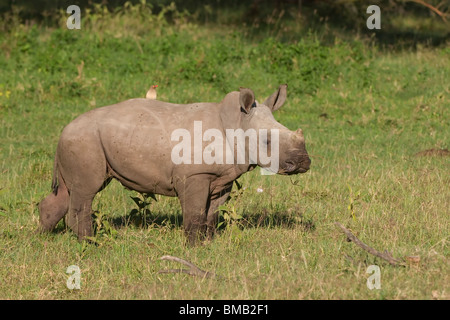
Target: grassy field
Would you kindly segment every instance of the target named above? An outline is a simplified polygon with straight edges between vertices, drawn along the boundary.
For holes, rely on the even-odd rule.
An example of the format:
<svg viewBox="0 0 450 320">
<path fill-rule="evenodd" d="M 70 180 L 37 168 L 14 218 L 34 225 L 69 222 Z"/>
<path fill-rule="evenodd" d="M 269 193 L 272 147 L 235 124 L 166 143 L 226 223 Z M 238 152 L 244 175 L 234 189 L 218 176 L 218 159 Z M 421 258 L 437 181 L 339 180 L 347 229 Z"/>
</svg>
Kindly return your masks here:
<svg viewBox="0 0 450 320">
<path fill-rule="evenodd" d="M 449 239 L 450 177 L 449 173 L 450 109 L 450 50 L 448 45 L 407 47 L 394 50 L 380 47 L 363 34 L 347 39 L 322 29 L 312 32 L 274 18 L 273 27 L 261 33 L 257 27 L 198 23 L 193 18 L 170 7 L 158 15 L 152 14 L 147 7 L 129 6 L 111 15 L 100 7 L 82 16 L 82 30 L 69 30 L 64 26 L 68 15 L 61 11 L 60 27 L 49 27 L 20 23 L 11 15 L 0 35 L 0 269 L 0 299 L 450 299 Z M 311 170 L 307 174 L 291 177 L 261 176 L 258 169 L 239 178 L 242 190 L 235 190 L 227 208 L 229 214 L 215 240 L 196 247 L 186 247 L 178 199 L 157 196 L 158 201 L 150 200 L 113 182 L 95 198 L 96 244 L 79 243 L 73 233 L 60 223 L 54 233 L 35 235 L 39 217 L 37 205 L 50 191 L 54 154 L 61 129 L 78 115 L 91 109 L 135 97 L 144 97 L 149 85 L 159 84 L 158 99 L 171 102 L 220 101 L 225 94 L 242 86 L 252 88 L 261 102 L 283 82 L 289 85 L 287 103 L 273 116 L 290 129 L 303 128 L 312 162 Z M 203 279 L 183 274 L 160 274 L 158 270 L 181 267 L 175 263 L 158 260 L 163 254 L 188 259 L 202 269 L 217 273 L 221 279 Z M 333 224 L 340 221 L 364 242 L 379 251 L 389 250 L 396 258 L 405 259 L 404 266 L 395 267 L 356 246 Z M 381 272 L 381 289 L 369 290 L 366 286 L 368 265 L 379 265 Z M 69 290 L 66 285 L 69 265 L 78 265 L 81 271 L 81 290 Z M 132 197 L 139 197 L 149 204 L 139 207 Z"/>
</svg>

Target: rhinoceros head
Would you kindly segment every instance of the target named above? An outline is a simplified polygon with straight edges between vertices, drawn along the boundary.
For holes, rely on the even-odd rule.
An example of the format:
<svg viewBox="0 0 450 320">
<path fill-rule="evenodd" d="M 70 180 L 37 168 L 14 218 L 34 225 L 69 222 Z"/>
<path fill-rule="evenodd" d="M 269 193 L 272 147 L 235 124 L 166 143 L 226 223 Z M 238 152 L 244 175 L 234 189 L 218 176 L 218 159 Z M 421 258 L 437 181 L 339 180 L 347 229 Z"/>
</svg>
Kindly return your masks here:
<svg viewBox="0 0 450 320">
<path fill-rule="evenodd" d="M 248 140 L 252 140 L 249 132 L 256 133 L 257 139 L 257 144 L 250 141 L 246 144 L 245 151 L 249 156 L 248 160 L 250 164 L 256 164 L 263 168 L 267 169 L 273 173 L 288 175 L 308 172 L 311 161 L 306 150 L 304 137 L 301 128 L 293 132 L 275 120 L 272 113 L 280 108 L 285 103 L 287 85 L 280 85 L 277 91 L 270 96 L 262 103 L 258 103 L 255 99 L 253 91 L 246 88 L 241 88 L 239 94 L 239 111 L 234 106 L 222 114 L 222 119 L 226 127 L 241 128 L 245 136 Z"/>
</svg>

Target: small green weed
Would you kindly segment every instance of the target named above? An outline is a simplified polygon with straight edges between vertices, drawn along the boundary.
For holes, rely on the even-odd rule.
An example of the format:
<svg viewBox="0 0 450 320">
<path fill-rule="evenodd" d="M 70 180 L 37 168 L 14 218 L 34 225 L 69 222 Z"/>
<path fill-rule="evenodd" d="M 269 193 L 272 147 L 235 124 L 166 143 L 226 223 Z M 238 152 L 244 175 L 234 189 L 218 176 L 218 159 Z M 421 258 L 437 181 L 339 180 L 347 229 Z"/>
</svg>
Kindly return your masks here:
<svg viewBox="0 0 450 320">
<path fill-rule="evenodd" d="M 129 215 L 130 221 L 134 226 L 139 227 L 143 227 L 147 225 L 147 221 L 150 217 L 151 213 L 150 209 L 148 208 L 152 202 L 152 200 L 157 201 L 155 195 L 151 193 L 143 193 L 135 197 L 130 197 L 138 207 L 131 210 Z"/>
<path fill-rule="evenodd" d="M 350 185 L 347 185 L 347 186 L 349 190 L 349 195 L 348 200 L 349 198 L 348 210 L 353 220 L 356 220 L 355 209 L 355 203 L 359 200 L 361 191 L 358 191 L 355 193 L 352 192 L 352 189 Z"/>
<path fill-rule="evenodd" d="M 226 229 L 234 226 L 238 226 L 244 217 L 237 212 L 237 204 L 241 199 L 245 193 L 245 189 L 236 181 L 235 181 L 236 189 L 231 191 L 228 201 L 217 209 L 220 213 L 220 217 L 224 220 L 219 222 L 217 227 Z"/>
<path fill-rule="evenodd" d="M 111 224 L 108 220 L 104 213 L 98 211 L 94 211 L 93 216 L 93 221 L 94 237 L 87 237 L 87 241 L 88 240 L 98 245 L 102 245 L 107 242 L 113 240 L 117 235 L 117 231 Z M 83 246 L 82 248 L 81 252 L 84 252 Z"/>
</svg>

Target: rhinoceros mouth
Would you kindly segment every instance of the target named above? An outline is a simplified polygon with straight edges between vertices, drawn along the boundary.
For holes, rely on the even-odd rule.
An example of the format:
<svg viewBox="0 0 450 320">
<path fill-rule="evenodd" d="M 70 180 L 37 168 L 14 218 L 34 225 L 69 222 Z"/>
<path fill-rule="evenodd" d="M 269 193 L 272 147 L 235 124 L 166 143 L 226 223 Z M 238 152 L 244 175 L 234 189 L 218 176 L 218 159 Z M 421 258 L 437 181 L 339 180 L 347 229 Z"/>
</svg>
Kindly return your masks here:
<svg viewBox="0 0 450 320">
<path fill-rule="evenodd" d="M 284 175 L 292 175 L 302 173 L 306 173 L 309 169 L 310 168 L 305 168 L 301 166 L 299 166 L 299 164 L 289 160 L 285 162 L 285 167 L 281 169 L 278 173 Z"/>
<path fill-rule="evenodd" d="M 309 170 L 307 169 L 302 168 L 298 168 L 296 169 L 291 171 L 287 171 L 283 174 L 288 175 L 292 175 L 301 173 L 305 173 Z"/>
<path fill-rule="evenodd" d="M 287 173 L 295 172 L 297 168 L 296 164 L 292 161 L 286 161 L 286 167 L 285 169 Z"/>
</svg>

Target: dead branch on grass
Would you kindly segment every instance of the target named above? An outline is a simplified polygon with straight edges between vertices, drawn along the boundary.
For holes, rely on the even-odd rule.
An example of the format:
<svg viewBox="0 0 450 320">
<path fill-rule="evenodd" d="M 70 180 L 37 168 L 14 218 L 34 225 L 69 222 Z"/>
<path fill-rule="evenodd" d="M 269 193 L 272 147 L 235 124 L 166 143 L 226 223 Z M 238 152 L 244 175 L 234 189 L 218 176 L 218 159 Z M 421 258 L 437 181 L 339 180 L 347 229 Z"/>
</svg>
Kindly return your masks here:
<svg viewBox="0 0 450 320">
<path fill-rule="evenodd" d="M 400 260 L 395 258 L 391 255 L 391 253 L 386 250 L 384 252 L 380 252 L 367 245 L 360 240 L 351 232 L 340 223 L 335 221 L 335 225 L 341 229 L 346 235 L 349 240 L 369 253 L 373 255 L 383 259 L 390 263 L 390 264 L 394 266 L 403 265 L 405 264 Z"/>
<path fill-rule="evenodd" d="M 203 278 L 214 278 L 218 277 L 215 273 L 207 271 L 202 270 L 192 263 L 188 261 L 174 256 L 167 255 L 160 257 L 160 260 L 176 261 L 177 262 L 185 265 L 189 267 L 189 269 L 169 269 L 161 270 L 157 273 L 184 273 L 193 276 L 197 276 Z"/>
</svg>

